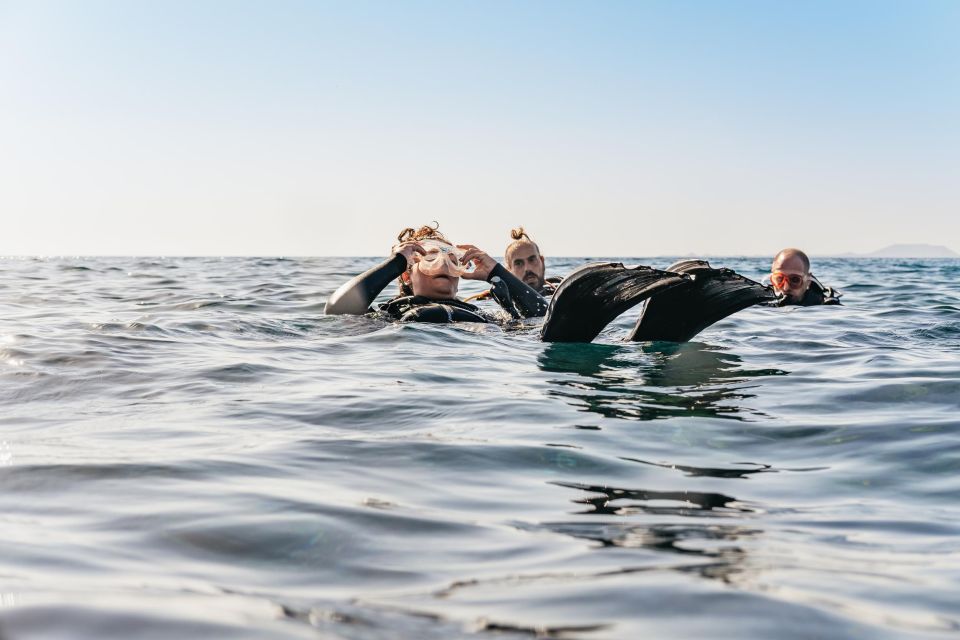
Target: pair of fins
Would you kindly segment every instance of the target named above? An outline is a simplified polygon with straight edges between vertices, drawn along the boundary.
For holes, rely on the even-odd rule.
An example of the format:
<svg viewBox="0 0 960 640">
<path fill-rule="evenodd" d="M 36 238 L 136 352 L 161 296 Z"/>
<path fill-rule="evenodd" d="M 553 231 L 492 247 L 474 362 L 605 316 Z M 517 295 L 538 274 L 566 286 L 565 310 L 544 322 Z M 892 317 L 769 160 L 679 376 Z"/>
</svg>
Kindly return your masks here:
<svg viewBox="0 0 960 640">
<path fill-rule="evenodd" d="M 688 341 L 705 328 L 736 312 L 757 304 L 775 302 L 778 298 L 774 290 L 725 268 L 714 269 L 704 260 L 684 260 L 673 265 L 664 271 L 645 266 L 626 267 L 621 263 L 594 263 L 578 268 L 565 278 L 553 296 L 541 332 L 541 340 L 548 342 L 590 342 L 615 318 L 640 303 L 645 303 L 638 320 L 628 337 L 627 341 Z"/>
</svg>

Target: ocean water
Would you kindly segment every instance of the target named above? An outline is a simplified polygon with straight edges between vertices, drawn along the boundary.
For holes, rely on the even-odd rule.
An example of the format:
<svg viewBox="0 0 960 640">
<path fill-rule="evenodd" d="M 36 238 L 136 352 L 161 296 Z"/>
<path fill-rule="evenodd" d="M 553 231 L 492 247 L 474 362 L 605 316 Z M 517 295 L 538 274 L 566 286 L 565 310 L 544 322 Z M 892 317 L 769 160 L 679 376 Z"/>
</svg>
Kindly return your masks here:
<svg viewBox="0 0 960 640">
<path fill-rule="evenodd" d="M 62 258 L 0 260 L 0 638 L 385 638 L 569 638 L 708 637 L 712 638 L 951 637 L 960 630 L 960 260 L 816 260 L 815 274 L 844 292 L 843 307 L 751 309 L 719 322 L 685 345 L 621 343 L 638 310 L 623 315 L 592 344 L 543 344 L 535 321 L 511 325 L 397 325 L 366 317 L 323 317 L 325 297 L 374 259 Z M 712 259 L 759 280 L 767 259 Z M 563 275 L 584 260 L 553 260 L 548 272 Z M 666 267 L 670 259 L 634 258 L 624 261 Z"/>
</svg>

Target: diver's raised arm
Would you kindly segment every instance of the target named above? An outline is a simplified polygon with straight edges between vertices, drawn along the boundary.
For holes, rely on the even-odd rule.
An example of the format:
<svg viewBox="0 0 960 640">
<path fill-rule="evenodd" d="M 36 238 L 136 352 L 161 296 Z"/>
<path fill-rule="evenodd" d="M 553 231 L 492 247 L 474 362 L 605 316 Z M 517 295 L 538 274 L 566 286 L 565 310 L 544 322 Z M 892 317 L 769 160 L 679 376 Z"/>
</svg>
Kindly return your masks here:
<svg viewBox="0 0 960 640">
<path fill-rule="evenodd" d="M 523 317 L 541 317 L 545 315 L 549 305 L 548 301 L 538 292 L 514 275 L 501 264 L 497 263 L 487 280 L 492 283 L 498 278 L 505 283 L 509 292 L 514 305 Z"/>
<path fill-rule="evenodd" d="M 370 305 L 380 292 L 393 280 L 399 277 L 406 269 L 414 254 L 425 252 L 418 242 L 404 242 L 394 247 L 394 252 L 386 261 L 353 278 L 335 291 L 327 301 L 324 312 L 328 315 L 362 315 L 370 311 Z"/>
<path fill-rule="evenodd" d="M 545 316 L 549 304 L 544 297 L 509 271 L 486 253 L 472 245 L 456 245 L 466 251 L 460 261 L 466 263 L 472 260 L 476 266 L 475 270 L 471 273 L 466 273 L 461 276 L 466 279 L 481 279 L 496 284 L 496 278 L 503 282 L 509 293 L 510 302 L 524 318 Z M 504 306 L 504 301 L 498 296 L 494 296 L 500 304 Z M 508 307 L 507 311 L 513 313 Z"/>
<path fill-rule="evenodd" d="M 336 290 L 327 301 L 324 312 L 328 315 L 362 315 L 370 311 L 370 305 L 379 293 L 393 280 L 397 278 L 407 269 L 407 259 L 402 254 L 394 254 L 384 262 L 351 279 Z"/>
</svg>

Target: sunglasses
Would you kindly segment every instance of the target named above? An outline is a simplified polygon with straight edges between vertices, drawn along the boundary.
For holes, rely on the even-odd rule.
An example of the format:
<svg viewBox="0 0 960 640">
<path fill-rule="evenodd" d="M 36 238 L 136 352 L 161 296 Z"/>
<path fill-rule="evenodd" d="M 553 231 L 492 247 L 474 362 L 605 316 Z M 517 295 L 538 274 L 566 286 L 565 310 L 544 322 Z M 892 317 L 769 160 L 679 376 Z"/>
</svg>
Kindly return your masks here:
<svg viewBox="0 0 960 640">
<path fill-rule="evenodd" d="M 789 274 L 778 271 L 771 273 L 770 280 L 773 285 L 778 288 L 785 288 L 788 283 L 790 287 L 798 287 L 802 285 L 805 278 L 803 275 L 795 274 Z"/>
</svg>

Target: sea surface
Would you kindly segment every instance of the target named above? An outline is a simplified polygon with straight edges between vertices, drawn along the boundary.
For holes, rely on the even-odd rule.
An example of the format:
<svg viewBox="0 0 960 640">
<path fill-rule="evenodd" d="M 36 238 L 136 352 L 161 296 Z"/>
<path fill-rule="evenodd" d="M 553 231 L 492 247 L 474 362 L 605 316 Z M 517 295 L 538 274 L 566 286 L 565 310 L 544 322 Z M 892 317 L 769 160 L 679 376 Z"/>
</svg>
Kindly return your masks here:
<svg viewBox="0 0 960 640">
<path fill-rule="evenodd" d="M 538 341 L 539 321 L 498 325 L 398 325 L 372 317 L 324 317 L 324 301 L 343 281 L 379 261 L 373 258 L 13 258 L 0 260 L 0 627 L 1 639 L 260 638 L 278 639 L 635 638 L 940 638 L 960 635 L 960 260 L 815 260 L 815 274 L 844 293 L 842 307 L 750 309 L 720 322 L 685 344 L 622 342 L 639 309 L 626 312 L 592 344 L 546 344 Z M 758 280 L 770 264 L 766 258 L 712 258 Z M 550 260 L 548 274 L 564 274 L 587 259 Z M 624 262 L 666 267 L 670 258 L 628 258 Z"/>
</svg>

